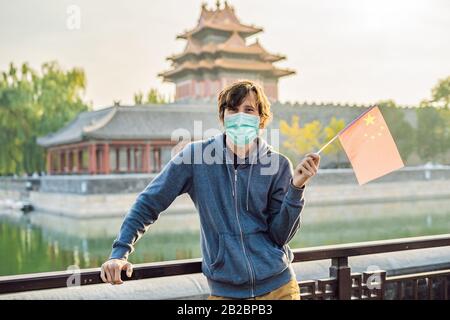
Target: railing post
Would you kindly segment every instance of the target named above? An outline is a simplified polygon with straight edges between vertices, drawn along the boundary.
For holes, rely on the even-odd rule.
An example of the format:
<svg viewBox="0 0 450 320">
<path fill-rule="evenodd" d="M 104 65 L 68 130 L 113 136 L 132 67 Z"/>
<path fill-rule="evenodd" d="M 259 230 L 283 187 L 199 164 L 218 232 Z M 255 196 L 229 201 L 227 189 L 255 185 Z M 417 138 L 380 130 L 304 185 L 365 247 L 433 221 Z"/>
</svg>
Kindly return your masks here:
<svg viewBox="0 0 450 320">
<path fill-rule="evenodd" d="M 333 258 L 332 263 L 330 269 L 330 277 L 336 278 L 337 286 L 337 300 L 351 300 L 351 289 L 352 285 L 351 274 L 351 269 L 348 265 L 348 257 L 340 257 L 338 258 Z"/>
</svg>

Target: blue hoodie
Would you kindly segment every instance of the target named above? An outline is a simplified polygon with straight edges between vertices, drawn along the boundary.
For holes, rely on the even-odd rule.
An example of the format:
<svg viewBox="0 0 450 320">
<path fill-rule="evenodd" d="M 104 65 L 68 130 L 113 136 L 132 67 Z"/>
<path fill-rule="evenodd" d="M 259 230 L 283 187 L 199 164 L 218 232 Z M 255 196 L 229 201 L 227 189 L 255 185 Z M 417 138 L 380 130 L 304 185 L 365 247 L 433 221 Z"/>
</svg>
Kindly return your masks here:
<svg viewBox="0 0 450 320">
<path fill-rule="evenodd" d="M 206 276 L 212 295 L 234 298 L 249 298 L 265 294 L 278 288 L 296 277 L 292 267 L 293 254 L 288 244 L 300 226 L 300 215 L 304 206 L 304 187 L 298 188 L 292 184 L 293 167 L 291 162 L 283 155 L 275 151 L 261 137 L 257 138 L 257 146 L 248 154 L 246 163 L 233 167 L 233 152 L 226 145 L 224 132 L 211 138 L 190 143 L 171 159 L 163 169 L 138 196 L 124 220 L 117 238 L 114 242 L 110 258 L 126 259 L 133 250 L 136 242 L 159 216 L 180 194 L 188 193 L 194 203 L 200 218 L 202 262 L 202 272 Z"/>
</svg>

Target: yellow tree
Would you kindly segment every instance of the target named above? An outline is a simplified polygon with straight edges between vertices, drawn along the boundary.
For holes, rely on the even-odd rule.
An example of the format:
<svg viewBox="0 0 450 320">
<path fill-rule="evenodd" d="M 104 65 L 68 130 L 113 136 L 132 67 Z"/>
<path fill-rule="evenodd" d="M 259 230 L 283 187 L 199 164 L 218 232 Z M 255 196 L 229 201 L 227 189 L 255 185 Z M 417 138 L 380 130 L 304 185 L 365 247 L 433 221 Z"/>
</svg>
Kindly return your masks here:
<svg viewBox="0 0 450 320">
<path fill-rule="evenodd" d="M 342 119 L 337 119 L 333 116 L 328 124 L 324 129 L 324 139 L 323 143 L 325 144 L 338 134 L 345 126 L 345 121 Z M 340 163 L 340 157 L 342 153 L 342 148 L 338 139 L 336 139 L 322 151 L 327 155 L 336 155 L 337 167 Z"/>
<path fill-rule="evenodd" d="M 291 120 L 291 124 L 284 120 L 280 120 L 280 131 L 286 138 L 283 143 L 283 147 L 287 149 L 290 153 L 294 153 L 296 155 L 302 155 L 309 152 L 315 152 L 321 146 L 321 142 L 322 128 L 320 121 L 316 120 L 306 123 L 304 127 L 300 127 L 300 120 L 299 116 L 293 116 Z"/>
</svg>

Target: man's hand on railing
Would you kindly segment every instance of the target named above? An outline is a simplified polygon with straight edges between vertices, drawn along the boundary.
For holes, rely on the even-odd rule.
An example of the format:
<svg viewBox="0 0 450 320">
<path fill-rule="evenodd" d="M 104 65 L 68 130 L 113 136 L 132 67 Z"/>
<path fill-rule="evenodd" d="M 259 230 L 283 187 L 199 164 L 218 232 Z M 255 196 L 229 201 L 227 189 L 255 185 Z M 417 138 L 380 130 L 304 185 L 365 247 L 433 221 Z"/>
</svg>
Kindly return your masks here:
<svg viewBox="0 0 450 320">
<path fill-rule="evenodd" d="M 125 270 L 129 279 L 132 275 L 133 271 L 133 265 L 129 262 L 124 259 L 110 259 L 102 264 L 101 269 L 101 279 L 105 282 L 113 284 L 121 284 L 124 282 L 121 278 L 121 270 Z"/>
</svg>

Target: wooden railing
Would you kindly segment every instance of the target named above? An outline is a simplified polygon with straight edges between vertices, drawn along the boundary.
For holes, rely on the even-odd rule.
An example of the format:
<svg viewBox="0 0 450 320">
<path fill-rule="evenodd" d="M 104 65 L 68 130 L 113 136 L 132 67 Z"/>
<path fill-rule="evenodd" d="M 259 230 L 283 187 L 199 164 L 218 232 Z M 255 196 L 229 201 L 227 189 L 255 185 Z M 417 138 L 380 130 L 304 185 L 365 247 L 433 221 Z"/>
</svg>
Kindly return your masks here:
<svg viewBox="0 0 450 320">
<path fill-rule="evenodd" d="M 329 259 L 331 263 L 329 277 L 324 279 L 318 279 L 299 282 L 302 299 L 415 299 L 448 299 L 449 291 L 450 269 L 388 277 L 385 270 L 376 270 L 360 273 L 352 273 L 348 261 L 349 257 L 427 248 L 450 246 L 450 234 L 367 242 L 315 247 L 294 250 L 294 262 L 302 262 Z M 42 273 L 0 277 L 0 294 L 65 287 L 73 274 L 66 272 Z M 201 259 L 190 259 L 165 262 L 138 264 L 134 266 L 133 277 L 127 278 L 124 273 L 122 277 L 125 281 L 129 281 L 168 276 L 201 273 Z M 93 269 L 82 269 L 78 275 L 82 286 L 102 283 L 99 268 Z"/>
</svg>

